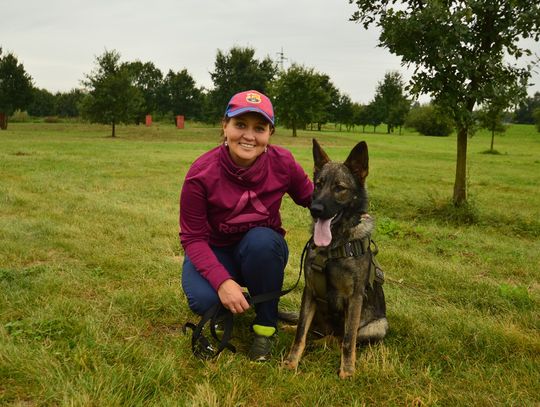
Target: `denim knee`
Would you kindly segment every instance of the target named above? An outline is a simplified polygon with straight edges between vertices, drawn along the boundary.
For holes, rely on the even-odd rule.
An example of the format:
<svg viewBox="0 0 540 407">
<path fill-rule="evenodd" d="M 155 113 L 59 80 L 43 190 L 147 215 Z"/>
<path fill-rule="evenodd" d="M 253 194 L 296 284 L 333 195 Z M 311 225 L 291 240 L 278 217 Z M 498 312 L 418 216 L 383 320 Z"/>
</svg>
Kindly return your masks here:
<svg viewBox="0 0 540 407">
<path fill-rule="evenodd" d="M 187 255 L 184 259 L 182 274 L 182 287 L 188 301 L 188 305 L 191 310 L 197 314 L 201 315 L 212 306 L 219 302 L 219 298 L 216 292 L 206 279 L 200 275 L 188 258 Z"/>
<path fill-rule="evenodd" d="M 256 256 L 259 262 L 263 263 L 267 261 L 272 261 L 276 259 L 276 257 L 285 265 L 288 260 L 288 248 L 284 237 L 272 229 L 265 227 L 257 227 L 248 231 L 240 243 L 238 248 L 242 257 L 249 256 Z"/>
</svg>

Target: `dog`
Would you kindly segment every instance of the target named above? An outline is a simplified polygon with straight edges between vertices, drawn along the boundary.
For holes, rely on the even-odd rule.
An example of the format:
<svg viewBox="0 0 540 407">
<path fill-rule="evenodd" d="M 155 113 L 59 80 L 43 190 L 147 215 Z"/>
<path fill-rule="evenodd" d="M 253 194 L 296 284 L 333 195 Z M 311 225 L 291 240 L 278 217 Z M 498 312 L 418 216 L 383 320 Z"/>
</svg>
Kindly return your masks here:
<svg viewBox="0 0 540 407">
<path fill-rule="evenodd" d="M 382 285 L 384 276 L 373 256 L 371 234 L 374 229 L 374 220 L 367 214 L 368 200 L 365 181 L 368 174 L 368 148 L 364 141 L 358 143 L 352 150 L 344 163 L 332 162 L 317 141 L 313 138 L 314 178 L 314 189 L 310 211 L 313 218 L 313 238 L 308 246 L 304 266 L 305 282 L 295 339 L 288 355 L 284 361 L 284 367 L 296 369 L 305 347 L 308 331 L 324 336 L 332 335 L 341 339 L 341 363 L 338 376 L 343 379 L 353 376 L 355 369 L 357 343 L 382 341 L 388 330 L 385 299 Z"/>
</svg>

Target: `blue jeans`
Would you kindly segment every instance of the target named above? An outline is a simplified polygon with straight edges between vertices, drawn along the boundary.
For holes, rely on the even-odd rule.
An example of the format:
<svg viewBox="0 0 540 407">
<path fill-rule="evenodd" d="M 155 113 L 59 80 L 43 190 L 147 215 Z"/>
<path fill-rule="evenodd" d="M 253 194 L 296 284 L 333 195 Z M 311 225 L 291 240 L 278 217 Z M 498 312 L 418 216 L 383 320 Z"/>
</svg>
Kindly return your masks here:
<svg viewBox="0 0 540 407">
<path fill-rule="evenodd" d="M 263 227 L 257 227 L 248 231 L 244 236 L 241 241 L 234 245 L 223 247 L 211 247 L 218 260 L 227 270 L 233 279 L 241 285 L 246 287 L 251 296 L 274 291 L 281 290 L 284 278 L 284 270 L 287 263 L 289 251 L 285 240 L 280 234 L 269 228 Z M 187 256 L 185 255 L 182 273 L 182 286 L 187 298 L 190 309 L 200 315 L 220 301 L 217 293 L 209 283 L 196 269 Z M 277 327 L 278 304 L 279 299 L 275 299 L 255 305 L 256 316 L 253 324 Z"/>
</svg>

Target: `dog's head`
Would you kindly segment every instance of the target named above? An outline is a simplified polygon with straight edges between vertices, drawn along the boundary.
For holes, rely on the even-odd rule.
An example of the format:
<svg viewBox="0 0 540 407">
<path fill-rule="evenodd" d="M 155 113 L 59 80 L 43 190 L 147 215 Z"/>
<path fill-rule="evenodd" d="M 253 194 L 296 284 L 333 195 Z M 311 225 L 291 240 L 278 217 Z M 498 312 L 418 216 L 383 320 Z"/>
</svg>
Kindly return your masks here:
<svg viewBox="0 0 540 407">
<path fill-rule="evenodd" d="M 367 144 L 363 141 L 358 143 L 352 150 L 344 163 L 331 162 L 329 158 L 317 141 L 313 138 L 314 179 L 315 188 L 313 193 L 310 211 L 314 221 L 314 243 L 318 246 L 328 246 L 332 239 L 332 229 L 341 223 L 345 222 L 350 226 L 360 223 L 362 215 L 366 213 L 368 204 L 365 180 L 368 174 L 368 153 Z"/>
</svg>

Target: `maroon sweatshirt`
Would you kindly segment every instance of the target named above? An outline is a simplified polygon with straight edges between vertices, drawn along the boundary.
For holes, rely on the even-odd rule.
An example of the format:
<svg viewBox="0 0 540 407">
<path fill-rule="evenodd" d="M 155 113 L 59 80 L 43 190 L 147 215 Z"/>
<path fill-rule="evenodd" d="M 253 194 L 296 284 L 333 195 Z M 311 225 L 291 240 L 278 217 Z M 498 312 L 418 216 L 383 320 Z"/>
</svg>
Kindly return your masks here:
<svg viewBox="0 0 540 407">
<path fill-rule="evenodd" d="M 306 207 L 310 204 L 313 185 L 307 175 L 288 150 L 277 146 L 268 146 L 267 152 L 258 157 L 254 164 L 248 168 L 238 167 L 232 160 L 226 147 L 222 145 L 204 154 L 193 163 L 186 176 L 180 197 L 180 239 L 185 252 L 195 267 L 210 283 L 216 291 L 219 287 L 230 275 L 211 250 L 210 245 L 219 247 L 232 245 L 240 241 L 244 234 L 252 228 L 259 226 L 270 227 L 285 236 L 279 210 L 284 194 L 288 193 L 297 204 Z"/>
</svg>

